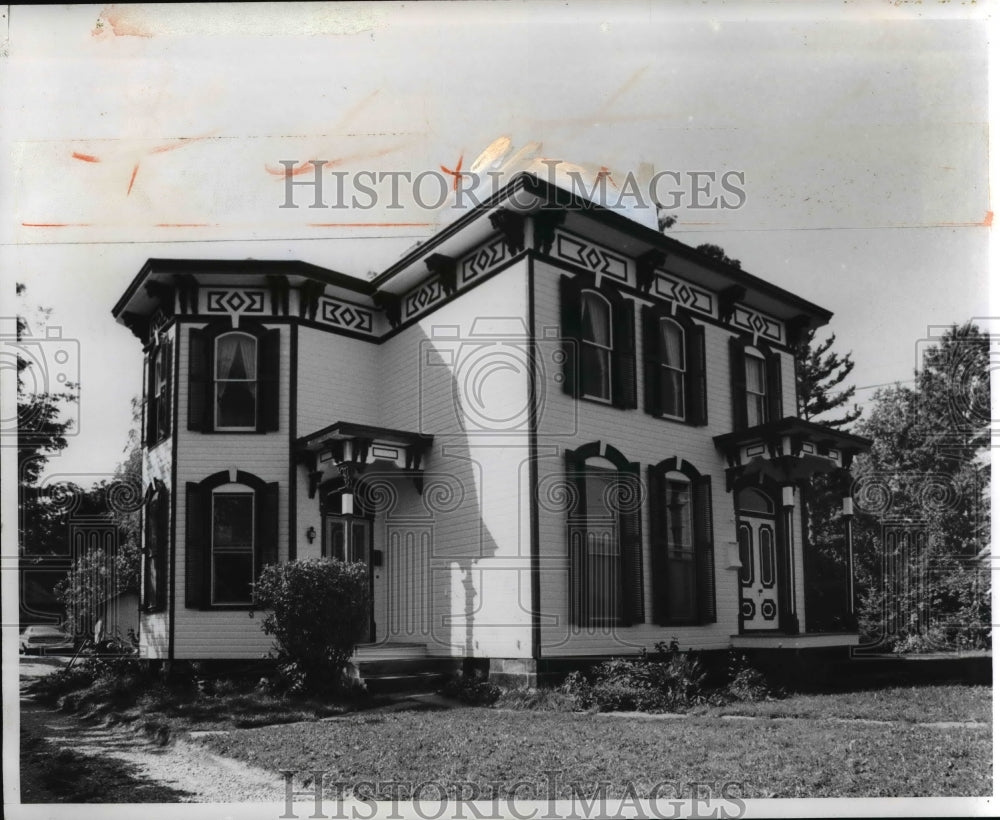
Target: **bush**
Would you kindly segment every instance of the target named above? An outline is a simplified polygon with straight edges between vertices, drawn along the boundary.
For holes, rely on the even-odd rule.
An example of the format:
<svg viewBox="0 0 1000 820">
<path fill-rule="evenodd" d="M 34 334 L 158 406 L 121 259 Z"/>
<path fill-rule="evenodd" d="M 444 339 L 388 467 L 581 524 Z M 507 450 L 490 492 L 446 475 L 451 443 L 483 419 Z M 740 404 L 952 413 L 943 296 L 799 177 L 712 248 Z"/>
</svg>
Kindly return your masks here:
<svg viewBox="0 0 1000 820">
<path fill-rule="evenodd" d="M 602 711 L 675 711 L 685 709 L 700 701 L 705 674 L 700 662 L 691 652 L 679 652 L 676 645 L 657 644 L 658 659 L 643 654 L 637 658 L 619 658 L 606 661 L 595 667 L 589 679 L 577 672 L 569 674 L 559 691 L 576 699 L 581 708 L 592 708 Z"/>
<path fill-rule="evenodd" d="M 557 689 L 539 688 L 521 688 L 503 691 L 494 705 L 500 708 L 531 711 L 572 712 L 578 711 L 582 708 L 579 698 L 561 688 Z"/>
<path fill-rule="evenodd" d="M 263 632 L 275 638 L 282 671 L 293 693 L 318 692 L 342 687 L 343 672 L 355 647 L 368 628 L 369 616 L 369 593 L 368 566 L 362 563 L 346 563 L 333 559 L 308 559 L 266 566 L 254 587 L 254 607 L 267 611 L 262 623 Z"/>
<path fill-rule="evenodd" d="M 466 676 L 457 676 L 449 679 L 440 692 L 447 697 L 453 698 L 469 705 L 478 706 L 487 706 L 492 705 L 501 697 L 501 689 L 488 681 Z"/>
<path fill-rule="evenodd" d="M 27 692 L 43 703 L 54 704 L 60 697 L 85 688 L 91 685 L 96 678 L 92 671 L 79 666 L 67 667 L 32 682 L 27 688 Z"/>
</svg>

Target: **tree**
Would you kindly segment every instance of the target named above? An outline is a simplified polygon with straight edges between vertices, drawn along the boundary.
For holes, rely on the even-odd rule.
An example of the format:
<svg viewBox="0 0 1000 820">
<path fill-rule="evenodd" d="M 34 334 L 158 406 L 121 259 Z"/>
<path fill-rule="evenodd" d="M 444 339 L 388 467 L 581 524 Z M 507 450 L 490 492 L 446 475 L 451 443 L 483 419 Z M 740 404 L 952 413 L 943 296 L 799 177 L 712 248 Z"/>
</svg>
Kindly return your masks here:
<svg viewBox="0 0 1000 820">
<path fill-rule="evenodd" d="M 817 631 L 837 631 L 853 629 L 855 625 L 846 615 L 847 561 L 842 514 L 842 498 L 845 489 L 840 478 L 831 474 L 818 474 L 813 477 L 805 488 L 806 500 L 805 523 L 808 545 L 805 555 L 805 582 L 810 605 L 806 628 Z M 831 350 L 836 340 L 834 333 L 820 344 L 815 341 L 815 331 L 809 329 L 795 346 L 797 408 L 800 416 L 808 420 L 843 408 L 854 396 L 854 386 L 840 388 L 855 367 L 850 353 L 842 356 Z M 836 428 L 848 426 L 859 418 L 862 410 L 856 405 L 838 418 L 822 419 L 824 424 Z"/>
<path fill-rule="evenodd" d="M 795 347 L 797 399 L 799 415 L 809 420 L 843 407 L 854 397 L 855 389 L 854 385 L 837 390 L 853 370 L 855 365 L 849 353 L 842 356 L 831 350 L 837 336 L 833 333 L 823 342 L 815 343 L 815 330 L 809 329 Z M 837 418 L 824 418 L 822 423 L 834 428 L 848 427 L 861 416 L 861 408 L 855 403 L 852 409 Z"/>
<path fill-rule="evenodd" d="M 899 385 L 877 392 L 870 417 L 860 424 L 860 432 L 874 440 L 871 451 L 855 463 L 859 560 L 870 585 L 862 592 L 861 623 L 871 640 L 881 637 L 890 646 L 902 650 L 988 645 L 990 617 L 987 569 L 981 560 L 989 545 L 989 463 L 985 456 L 989 443 L 989 337 L 970 323 L 953 326 L 925 351 L 914 389 Z"/>
<path fill-rule="evenodd" d="M 740 260 L 728 257 L 725 252 L 720 246 L 714 244 L 706 243 L 698 246 L 696 249 L 709 257 L 733 266 L 738 269 L 742 269 Z"/>
</svg>

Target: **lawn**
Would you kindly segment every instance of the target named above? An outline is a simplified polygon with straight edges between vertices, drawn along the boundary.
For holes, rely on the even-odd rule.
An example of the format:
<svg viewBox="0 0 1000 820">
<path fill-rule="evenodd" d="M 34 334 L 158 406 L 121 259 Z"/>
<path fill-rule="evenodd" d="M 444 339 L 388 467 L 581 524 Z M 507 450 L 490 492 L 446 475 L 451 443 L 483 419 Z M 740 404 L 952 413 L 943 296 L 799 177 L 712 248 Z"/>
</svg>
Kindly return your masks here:
<svg viewBox="0 0 1000 820">
<path fill-rule="evenodd" d="M 202 739 L 209 749 L 269 769 L 324 770 L 329 782 L 390 781 L 474 782 L 482 785 L 499 780 L 498 796 L 520 779 L 537 784 L 541 797 L 546 770 L 560 769 L 561 797 L 572 797 L 570 783 L 589 795 L 600 782 L 610 782 L 609 796 L 621 796 L 630 780 L 640 792 L 661 781 L 741 782 L 741 797 L 851 797 L 947 795 L 978 796 L 992 793 L 990 728 L 933 728 L 916 725 L 915 721 L 988 719 L 990 691 L 987 687 L 924 687 L 824 696 L 795 696 L 784 701 L 742 707 L 746 713 L 798 715 L 791 720 L 730 720 L 717 713 L 670 720 L 596 714 L 503 711 L 468 707 L 439 711 L 415 710 L 386 713 L 356 713 L 325 721 L 229 731 Z M 825 717 L 895 720 L 892 725 L 832 722 Z"/>
</svg>

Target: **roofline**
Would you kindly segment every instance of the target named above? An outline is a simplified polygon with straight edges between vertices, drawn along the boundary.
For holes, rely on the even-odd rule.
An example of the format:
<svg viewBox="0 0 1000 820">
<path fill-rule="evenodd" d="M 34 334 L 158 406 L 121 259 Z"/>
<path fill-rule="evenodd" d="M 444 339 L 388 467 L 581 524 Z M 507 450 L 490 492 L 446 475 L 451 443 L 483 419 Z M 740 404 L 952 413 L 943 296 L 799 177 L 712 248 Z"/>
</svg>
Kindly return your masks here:
<svg viewBox="0 0 1000 820">
<path fill-rule="evenodd" d="M 688 245 L 645 226 L 631 219 L 527 172 L 521 172 L 495 194 L 412 250 L 369 282 L 376 290 L 411 264 L 477 219 L 486 211 L 509 199 L 520 189 L 545 199 L 542 209 L 552 209 L 586 211 L 592 218 L 650 245 L 656 249 L 688 259 L 724 275 L 737 284 L 780 300 L 828 323 L 833 315 L 831 311 L 735 266 L 709 256 Z"/>
<path fill-rule="evenodd" d="M 117 319 L 145 279 L 152 274 L 183 274 L 216 275 L 240 273 L 275 274 L 298 275 L 369 296 L 376 291 L 371 282 L 333 270 L 299 260 L 234 260 L 230 259 L 216 260 L 159 258 L 149 258 L 131 282 L 112 310 L 112 315 Z"/>
<path fill-rule="evenodd" d="M 841 431 L 819 422 L 815 422 L 795 416 L 787 416 L 780 419 L 742 430 L 714 436 L 713 440 L 717 447 L 725 447 L 742 442 L 777 435 L 794 435 L 795 429 L 804 430 L 818 437 L 821 436 L 834 442 L 834 447 L 868 449 L 874 444 L 872 439 L 852 433 Z"/>
</svg>

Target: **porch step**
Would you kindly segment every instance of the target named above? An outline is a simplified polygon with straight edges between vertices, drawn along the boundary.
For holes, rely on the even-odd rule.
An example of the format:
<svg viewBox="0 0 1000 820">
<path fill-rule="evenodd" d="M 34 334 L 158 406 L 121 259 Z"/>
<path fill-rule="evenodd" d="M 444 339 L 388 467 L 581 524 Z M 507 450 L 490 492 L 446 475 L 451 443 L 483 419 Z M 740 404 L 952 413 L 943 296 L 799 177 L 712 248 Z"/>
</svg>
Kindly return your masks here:
<svg viewBox="0 0 1000 820">
<path fill-rule="evenodd" d="M 447 675 L 460 669 L 460 660 L 452 658 L 423 656 L 418 657 L 365 660 L 356 659 L 354 663 L 362 677 L 367 681 L 373 678 L 425 674 Z"/>
<path fill-rule="evenodd" d="M 369 694 L 390 694 L 406 692 L 427 692 L 434 691 L 441 687 L 450 674 L 446 671 L 426 671 L 407 674 L 373 676 L 373 677 L 363 675 Z"/>
<path fill-rule="evenodd" d="M 357 647 L 351 661 L 356 663 L 368 661 L 413 658 L 423 658 L 428 656 L 426 645 L 422 643 L 408 642 L 394 642 L 378 644 L 365 644 Z"/>
</svg>

